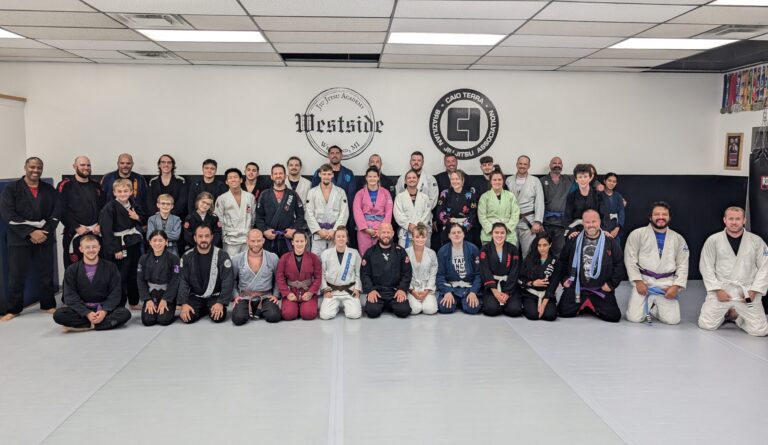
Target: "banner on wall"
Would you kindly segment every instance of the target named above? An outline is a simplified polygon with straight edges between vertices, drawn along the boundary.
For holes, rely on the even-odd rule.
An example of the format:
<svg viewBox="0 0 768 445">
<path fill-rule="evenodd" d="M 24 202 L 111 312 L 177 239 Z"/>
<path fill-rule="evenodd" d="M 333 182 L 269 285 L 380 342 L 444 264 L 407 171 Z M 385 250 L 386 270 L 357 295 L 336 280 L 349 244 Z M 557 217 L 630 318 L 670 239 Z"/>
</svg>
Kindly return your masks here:
<svg viewBox="0 0 768 445">
<path fill-rule="evenodd" d="M 432 141 L 442 153 L 455 155 L 459 159 L 472 159 L 480 156 L 491 148 L 498 134 L 499 128 L 499 119 L 497 110 L 490 99 L 480 92 L 472 89 L 463 88 L 451 91 L 442 96 L 433 107 L 430 115 L 429 130 Z"/>
<path fill-rule="evenodd" d="M 375 118 L 373 110 L 370 104 L 361 94 L 354 90 L 342 87 L 336 87 L 322 91 L 311 100 L 304 113 L 295 113 L 296 132 L 305 134 L 308 141 L 315 151 L 325 158 L 329 147 L 336 145 L 342 149 L 343 159 L 348 159 L 358 156 L 371 144 L 375 135 L 383 132 L 384 122 Z"/>
</svg>

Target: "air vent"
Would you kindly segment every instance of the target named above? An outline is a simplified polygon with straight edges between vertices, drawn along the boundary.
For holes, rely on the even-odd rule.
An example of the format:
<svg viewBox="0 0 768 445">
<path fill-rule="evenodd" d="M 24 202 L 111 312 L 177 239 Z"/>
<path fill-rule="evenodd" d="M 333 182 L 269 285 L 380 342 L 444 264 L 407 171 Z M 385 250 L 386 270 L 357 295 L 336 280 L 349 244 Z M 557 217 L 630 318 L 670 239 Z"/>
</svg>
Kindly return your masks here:
<svg viewBox="0 0 768 445">
<path fill-rule="evenodd" d="M 729 39 L 727 38 L 740 39 L 749 38 L 755 36 L 768 33 L 768 26 L 762 25 L 723 25 L 695 37 L 700 38 L 705 37 L 712 38 Z"/>
<path fill-rule="evenodd" d="M 191 27 L 180 15 L 162 14 L 141 14 L 119 13 L 109 14 L 112 17 L 130 28 L 137 29 L 190 29 Z"/>
<path fill-rule="evenodd" d="M 135 59 L 146 60 L 182 60 L 175 54 L 170 52 L 162 51 L 121 51 Z"/>
<path fill-rule="evenodd" d="M 380 57 L 379 53 L 367 54 L 328 53 L 282 53 L 283 60 L 286 62 L 336 62 L 359 63 L 365 63 L 378 62 Z"/>
</svg>

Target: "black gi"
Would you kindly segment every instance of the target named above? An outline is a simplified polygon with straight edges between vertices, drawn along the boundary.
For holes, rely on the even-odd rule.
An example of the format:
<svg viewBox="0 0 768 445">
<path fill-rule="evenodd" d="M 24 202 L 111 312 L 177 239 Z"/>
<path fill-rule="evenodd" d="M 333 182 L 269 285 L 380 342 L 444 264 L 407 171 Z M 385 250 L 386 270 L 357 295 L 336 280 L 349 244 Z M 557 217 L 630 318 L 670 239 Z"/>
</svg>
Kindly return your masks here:
<svg viewBox="0 0 768 445">
<path fill-rule="evenodd" d="M 564 174 L 560 175 L 557 184 L 552 179 L 551 174 L 547 174 L 540 178 L 544 195 L 545 203 L 544 228 L 552 240 L 552 244 L 550 252 L 554 256 L 559 257 L 565 243 L 565 235 L 567 231 L 567 225 L 563 223 L 567 197 L 574 182 L 573 176 Z"/>
<path fill-rule="evenodd" d="M 221 195 L 225 193 L 229 190 L 225 184 L 215 179 L 212 183 L 207 183 L 202 179 L 194 182 L 189 185 L 189 189 L 187 203 L 187 214 L 191 214 L 195 212 L 195 203 L 198 195 L 203 191 L 210 193 L 214 199 L 214 205 L 216 199 Z M 211 210 L 215 207 L 212 205 Z"/>
<path fill-rule="evenodd" d="M 137 284 L 140 298 L 143 303 L 141 318 L 144 325 L 149 326 L 157 324 L 164 326 L 170 325 L 174 320 L 176 305 L 176 296 L 178 291 L 180 279 L 180 259 L 166 248 L 161 256 L 155 256 L 153 252 L 148 252 L 140 258 L 137 270 Z M 157 306 L 162 299 L 166 301 L 168 310 L 162 314 L 150 314 L 146 312 L 146 304 L 151 299 Z"/>
<path fill-rule="evenodd" d="M 402 318 L 408 317 L 412 311 L 407 298 L 402 302 L 397 302 L 394 296 L 399 289 L 407 294 L 412 278 L 412 267 L 406 251 L 401 247 L 393 243 L 386 250 L 378 243 L 367 250 L 363 258 L 361 265 L 362 290 L 365 295 L 375 290 L 379 293 L 380 297 L 375 303 L 367 302 L 365 306 L 365 311 L 369 318 L 378 318 L 386 310 L 393 312 L 397 317 Z"/>
<path fill-rule="evenodd" d="M 573 231 L 579 232 L 583 229 L 583 225 L 579 224 L 569 229 L 569 227 L 574 221 L 582 219 L 583 211 L 590 209 L 594 210 L 599 213 L 601 220 L 601 226 L 604 226 L 609 217 L 606 204 L 601 195 L 595 188 L 590 187 L 589 191 L 587 196 L 582 196 L 578 189 L 570 192 L 567 196 L 565 210 L 562 220 L 567 231 L 566 236 Z"/>
<path fill-rule="evenodd" d="M 105 196 L 99 183 L 89 178 L 86 182 L 79 182 L 74 178 L 61 180 L 58 186 L 59 199 L 61 203 L 61 221 L 64 227 L 63 232 L 63 260 L 64 268 L 82 259 L 82 254 L 79 250 L 79 236 L 76 236 L 76 229 L 82 226 L 89 227 L 98 223 L 99 214 L 105 203 Z"/>
<path fill-rule="evenodd" d="M 471 185 L 475 190 L 477 198 L 478 196 L 478 201 L 483 194 L 491 189 L 490 183 L 488 179 L 482 174 L 481 175 L 474 177 Z"/>
<path fill-rule="evenodd" d="M 141 254 L 141 250 L 144 239 L 142 226 L 146 222 L 146 218 L 137 207 L 134 207 L 135 200 L 131 196 L 128 203 L 139 215 L 141 221 L 136 221 L 130 218 L 126 207 L 115 199 L 108 202 L 101 211 L 99 219 L 103 243 L 103 256 L 116 264 L 120 270 L 122 290 L 121 305 L 125 305 L 126 301 L 131 305 L 139 305 L 138 289 L 136 283 L 136 271 Z M 115 234 L 135 228 L 136 233 L 121 236 Z M 115 254 L 121 251 L 127 255 L 122 260 L 115 259 Z"/>
<path fill-rule="evenodd" d="M 185 218 L 183 225 L 184 237 L 185 245 L 187 250 L 194 248 L 196 244 L 194 240 L 194 233 L 196 228 L 201 225 L 207 226 L 211 229 L 213 237 L 212 245 L 220 248 L 222 245 L 222 233 L 221 225 L 217 216 L 210 212 L 206 215 L 204 219 L 200 216 L 198 212 L 194 211 Z"/>
<path fill-rule="evenodd" d="M 183 177 L 172 175 L 168 185 L 164 185 L 160 176 L 153 177 L 149 182 L 149 189 L 147 203 L 148 215 L 154 214 L 157 209 L 157 198 L 162 194 L 170 194 L 174 199 L 174 205 L 171 213 L 183 220 L 187 212 L 187 206 L 188 192 L 186 182 Z"/>
<path fill-rule="evenodd" d="M 222 249 L 212 247 L 208 254 L 200 254 L 196 248 L 185 253 L 181 261 L 181 278 L 177 295 L 177 304 L 181 306 L 185 304 L 191 305 L 194 311 L 188 323 L 194 323 L 203 316 L 210 315 L 210 311 L 213 305 L 220 303 L 224 306 L 222 318 L 213 321 L 220 323 L 226 319 L 228 305 L 233 295 L 235 278 L 231 260 L 228 254 Z M 217 275 L 212 293 L 207 297 L 203 297 L 209 285 L 215 267 Z M 214 255 L 218 256 L 216 264 L 212 264 Z"/>
<path fill-rule="evenodd" d="M 497 316 L 503 313 L 508 316 L 516 317 L 522 315 L 522 300 L 517 280 L 520 268 L 520 254 L 517 246 L 507 242 L 503 243 L 501 260 L 499 259 L 494 242 L 491 240 L 483 246 L 480 252 L 480 271 L 483 290 L 483 314 L 490 316 Z M 502 282 L 500 291 L 510 296 L 503 307 L 496 298 L 491 290 L 498 287 L 499 282 Z M 504 280 L 494 278 L 498 276 L 507 278 Z"/>
<path fill-rule="evenodd" d="M 559 259 L 550 254 L 546 260 L 542 262 L 537 251 L 532 250 L 523 262 L 519 275 L 519 281 L 522 292 L 523 313 L 525 317 L 531 320 L 539 320 L 538 307 L 539 297 L 535 292 L 545 292 L 544 298 L 548 298 L 548 302 L 542 315 L 541 319 L 548 321 L 553 321 L 557 318 L 556 295 L 556 291 L 559 285 L 558 279 L 560 275 L 560 271 L 561 263 Z M 549 286 L 533 286 L 532 283 L 537 279 L 549 279 Z"/>
<path fill-rule="evenodd" d="M 571 282 L 569 287 L 564 287 L 558 306 L 558 312 L 561 317 L 574 317 L 586 307 L 592 306 L 591 310 L 602 320 L 612 322 L 620 322 L 621 314 L 615 296 L 615 291 L 626 274 L 622 250 L 617 240 L 605 236 L 605 242 L 603 250 L 601 272 L 597 278 L 590 280 L 584 274 L 584 260 L 580 260 L 580 284 L 581 288 L 580 303 L 575 300 L 575 282 Z M 588 246 L 582 246 L 581 253 L 576 251 L 578 237 L 567 241 L 560 258 L 561 266 L 558 282 L 563 283 L 570 278 L 573 273 L 571 269 L 574 255 L 582 255 Z M 588 289 L 600 289 L 606 282 L 612 291 L 606 292 L 602 290 L 597 291 L 605 296 L 604 298 Z"/>
<path fill-rule="evenodd" d="M 255 222 L 255 227 L 263 232 L 269 229 L 282 232 L 289 228 L 298 231 L 306 231 L 306 224 L 304 216 L 304 208 L 301 198 L 292 190 L 285 188 L 282 200 L 278 203 L 274 189 L 264 190 L 261 195 L 257 204 Z M 276 254 L 280 257 L 291 250 L 290 240 L 279 234 L 274 240 L 265 240 L 265 249 Z"/>
<path fill-rule="evenodd" d="M 466 220 L 462 225 L 467 235 L 467 242 L 474 238 L 471 234 L 476 233 L 478 240 L 480 235 L 477 213 L 478 197 L 475 193 L 474 189 L 465 186 L 461 193 L 457 193 L 451 188 L 444 190 L 440 193 L 435 211 L 436 219 L 440 234 L 439 244 L 435 244 L 442 246 L 449 242 L 448 233 L 451 218 L 465 218 Z"/>
<path fill-rule="evenodd" d="M 0 217 L 9 224 L 7 235 L 9 275 L 8 283 L 9 287 L 8 313 L 13 314 L 22 313 L 24 288 L 31 264 L 39 265 L 41 285 L 39 298 L 41 310 L 46 310 L 55 308 L 53 275 L 56 264 L 54 257 L 56 229 L 58 225 L 61 211 L 61 203 L 54 187 L 40 180 L 36 199 L 30 190 L 23 177 L 7 185 L 0 199 Z M 29 237 L 32 232 L 39 229 L 48 232 L 46 242 L 34 245 Z M 24 222 L 35 222 L 44 221 L 44 225 L 39 228 Z"/>
<path fill-rule="evenodd" d="M 52 318 L 56 323 L 67 327 L 78 328 L 89 328 L 91 324 L 87 317 L 89 313 L 101 310 L 107 311 L 107 315 L 102 322 L 95 326 L 95 330 L 108 330 L 125 324 L 131 317 L 130 311 L 120 304 L 121 294 L 120 273 L 115 265 L 109 261 L 99 260 L 92 281 L 87 277 L 85 265 L 81 260 L 66 268 L 64 277 L 62 301 L 67 306 L 57 309 Z"/>
</svg>

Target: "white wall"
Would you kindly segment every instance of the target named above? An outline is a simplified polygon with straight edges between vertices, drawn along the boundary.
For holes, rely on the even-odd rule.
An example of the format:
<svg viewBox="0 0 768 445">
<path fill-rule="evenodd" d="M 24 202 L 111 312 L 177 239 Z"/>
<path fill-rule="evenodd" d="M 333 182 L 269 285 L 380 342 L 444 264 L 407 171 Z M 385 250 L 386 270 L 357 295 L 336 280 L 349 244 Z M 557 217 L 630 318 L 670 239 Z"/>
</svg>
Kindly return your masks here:
<svg viewBox="0 0 768 445">
<path fill-rule="evenodd" d="M 2 157 L 0 160 L 0 178 L 13 178 L 20 177 L 24 174 L 23 165 L 26 158 L 26 135 L 25 131 L 24 102 L 0 98 L 0 139 L 2 146 Z"/>
<path fill-rule="evenodd" d="M 420 148 L 427 156 L 427 167 L 435 172 L 442 167 L 441 155 L 429 139 L 428 118 L 433 105 L 444 93 L 460 87 L 480 90 L 493 101 L 499 113 L 500 133 L 490 152 L 510 172 L 519 153 L 532 156 L 532 172 L 543 173 L 551 156 L 562 155 L 569 170 L 576 162 L 595 162 L 600 172 L 615 171 L 630 174 L 721 174 L 722 164 L 721 117 L 718 112 L 720 76 L 677 74 L 506 72 L 236 67 L 93 65 L 71 64 L 0 64 L 0 83 L 7 93 L 28 97 L 26 115 L 27 153 L 45 159 L 47 176 L 70 172 L 73 157 L 82 153 L 91 156 L 95 173 L 113 170 L 118 152 L 133 152 L 138 171 L 154 172 L 156 159 L 164 151 L 176 156 L 180 173 L 199 173 L 202 159 L 214 156 L 221 169 L 254 160 L 264 167 L 296 154 L 305 159 L 305 172 L 316 168 L 322 161 L 295 127 L 294 113 L 303 112 L 312 98 L 324 89 L 339 86 L 353 88 L 365 96 L 373 107 L 377 119 L 384 120 L 384 128 L 364 154 L 345 163 L 361 173 L 370 152 L 383 153 L 386 174 L 397 174 L 407 169 L 407 153 Z M 459 165 L 471 173 L 480 171 L 476 159 Z"/>
</svg>

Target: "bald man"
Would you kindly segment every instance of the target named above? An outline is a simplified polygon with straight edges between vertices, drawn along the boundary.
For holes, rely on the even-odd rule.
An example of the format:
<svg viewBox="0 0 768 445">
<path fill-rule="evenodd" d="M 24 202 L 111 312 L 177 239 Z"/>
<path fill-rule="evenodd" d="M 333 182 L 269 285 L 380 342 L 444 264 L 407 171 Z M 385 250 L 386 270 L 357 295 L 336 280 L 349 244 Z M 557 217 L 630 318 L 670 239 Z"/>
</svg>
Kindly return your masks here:
<svg viewBox="0 0 768 445">
<path fill-rule="evenodd" d="M 154 213 L 154 209 L 146 209 L 148 190 L 148 185 L 144 177 L 137 173 L 133 172 L 134 161 L 131 154 L 123 153 L 119 155 L 117 163 L 117 170 L 103 176 L 101 180 L 101 186 L 108 201 L 113 196 L 112 187 L 115 180 L 121 178 L 130 179 L 132 187 L 132 196 L 135 198 L 136 204 L 142 214 L 150 214 Z"/>
<path fill-rule="evenodd" d="M 365 311 L 369 318 L 377 318 L 386 310 L 390 311 L 400 318 L 407 318 L 411 312 L 411 308 L 407 298 L 407 294 L 412 280 L 412 267 L 408 256 L 405 250 L 393 242 L 394 232 L 391 224 L 384 223 L 379 226 L 379 242 L 367 250 L 361 262 L 361 276 L 363 293 L 367 296 Z"/>
<path fill-rule="evenodd" d="M 542 185 L 544 200 L 544 229 L 549 234 L 552 239 L 552 252 L 556 257 L 561 252 L 565 242 L 565 237 L 566 227 L 563 221 L 563 215 L 565 210 L 566 198 L 571 187 L 575 180 L 573 176 L 562 173 L 563 163 L 561 158 L 556 156 L 552 158 L 549 164 L 550 171 L 548 175 L 543 176 L 540 180 Z"/>
<path fill-rule="evenodd" d="M 100 227 L 98 223 L 99 214 L 105 203 L 105 196 L 100 184 L 91 178 L 92 167 L 90 159 L 85 156 L 78 156 L 73 163 L 74 174 L 72 178 L 67 178 L 61 181 L 57 187 L 61 203 L 63 230 L 63 260 L 64 268 L 82 259 L 82 254 L 79 248 L 80 238 L 89 233 L 97 236 L 101 235 Z"/>
</svg>

